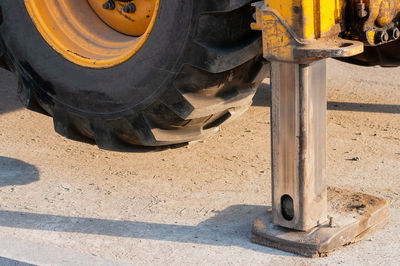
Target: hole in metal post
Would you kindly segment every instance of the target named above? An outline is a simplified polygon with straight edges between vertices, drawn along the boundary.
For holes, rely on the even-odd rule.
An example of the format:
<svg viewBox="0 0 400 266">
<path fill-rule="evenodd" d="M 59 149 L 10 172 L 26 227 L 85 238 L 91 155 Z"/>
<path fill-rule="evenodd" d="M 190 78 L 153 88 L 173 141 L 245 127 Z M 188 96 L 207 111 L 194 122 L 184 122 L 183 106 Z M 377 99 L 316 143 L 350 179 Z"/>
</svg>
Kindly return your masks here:
<svg viewBox="0 0 400 266">
<path fill-rule="evenodd" d="M 282 215 L 286 220 L 290 221 L 292 220 L 294 216 L 294 212 L 293 199 L 288 195 L 286 194 L 281 197 L 281 211 Z"/>
</svg>

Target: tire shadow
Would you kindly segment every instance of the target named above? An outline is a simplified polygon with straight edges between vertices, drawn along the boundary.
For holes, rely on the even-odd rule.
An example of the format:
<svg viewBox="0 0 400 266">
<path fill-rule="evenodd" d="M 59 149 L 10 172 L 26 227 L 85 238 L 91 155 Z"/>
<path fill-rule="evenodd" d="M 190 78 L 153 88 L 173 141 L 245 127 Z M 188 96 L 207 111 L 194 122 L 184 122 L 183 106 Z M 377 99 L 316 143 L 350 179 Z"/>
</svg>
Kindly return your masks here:
<svg viewBox="0 0 400 266">
<path fill-rule="evenodd" d="M 35 182 L 39 180 L 39 173 L 38 169 L 34 166 L 19 160 L 0 156 L 0 187 L 9 186 L 15 186 L 26 185 Z"/>
<path fill-rule="evenodd" d="M 270 107 L 271 105 L 272 93 L 270 84 L 266 83 L 262 83 L 259 88 L 258 88 L 256 93 L 253 98 L 253 102 L 252 106 Z"/>
</svg>

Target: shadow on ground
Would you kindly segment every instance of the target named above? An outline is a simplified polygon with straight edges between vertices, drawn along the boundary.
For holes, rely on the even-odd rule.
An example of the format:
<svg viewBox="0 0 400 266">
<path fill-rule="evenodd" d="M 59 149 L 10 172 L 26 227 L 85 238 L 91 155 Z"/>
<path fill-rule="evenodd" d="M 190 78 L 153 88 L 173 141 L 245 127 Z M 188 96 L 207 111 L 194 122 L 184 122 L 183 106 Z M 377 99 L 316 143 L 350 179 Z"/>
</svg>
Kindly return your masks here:
<svg viewBox="0 0 400 266">
<path fill-rule="evenodd" d="M 4 258 L 5 257 L 0 257 L 0 265 L 5 266 L 34 266 L 34 264 L 25 263 L 23 262 L 10 259 Z"/>
<path fill-rule="evenodd" d="M 352 111 L 361 112 L 386 113 L 399 114 L 400 112 L 400 105 L 373 104 L 367 103 L 344 102 L 328 101 L 327 106 L 328 110 Z M 263 83 L 258 89 L 256 94 L 253 99 L 253 106 L 262 106 L 271 107 L 271 88 L 269 84 Z"/>
<path fill-rule="evenodd" d="M 38 169 L 34 166 L 19 160 L 0 156 L 0 187 L 14 185 L 14 186 L 30 184 L 30 183 L 35 182 L 39 180 L 39 173 Z"/>
<path fill-rule="evenodd" d="M 241 205 L 234 205 L 216 214 L 216 216 L 206 220 L 195 226 L 191 226 L 172 224 L 165 224 L 146 222 L 127 221 L 73 217 L 32 213 L 24 212 L 0 210 L 0 226 L 37 230 L 60 232 L 77 233 L 128 238 L 145 239 L 186 243 L 211 245 L 220 246 L 235 246 L 260 252 L 279 255 L 291 256 L 291 254 L 262 246 L 257 245 L 250 242 L 250 233 L 252 222 L 255 218 L 267 210 L 268 207 L 263 206 Z"/>
</svg>

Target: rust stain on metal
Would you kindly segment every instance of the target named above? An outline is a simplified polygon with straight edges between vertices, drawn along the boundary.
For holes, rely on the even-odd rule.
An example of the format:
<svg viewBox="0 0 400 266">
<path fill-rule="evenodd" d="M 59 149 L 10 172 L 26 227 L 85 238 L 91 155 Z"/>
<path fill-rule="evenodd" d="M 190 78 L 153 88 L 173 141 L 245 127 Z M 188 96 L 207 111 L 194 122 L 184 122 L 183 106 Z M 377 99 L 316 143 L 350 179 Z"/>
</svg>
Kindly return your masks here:
<svg viewBox="0 0 400 266">
<path fill-rule="evenodd" d="M 263 230 L 261 229 L 265 227 L 265 226 L 263 222 L 259 219 L 256 219 L 254 223 L 254 226 L 259 230 Z"/>
</svg>

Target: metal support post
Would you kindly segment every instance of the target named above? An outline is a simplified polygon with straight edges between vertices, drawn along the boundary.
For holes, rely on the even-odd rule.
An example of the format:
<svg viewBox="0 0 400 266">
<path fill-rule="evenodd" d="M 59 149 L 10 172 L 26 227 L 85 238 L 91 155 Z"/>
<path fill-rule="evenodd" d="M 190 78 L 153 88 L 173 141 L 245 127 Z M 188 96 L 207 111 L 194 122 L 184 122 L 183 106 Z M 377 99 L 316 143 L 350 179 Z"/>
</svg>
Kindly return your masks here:
<svg viewBox="0 0 400 266">
<path fill-rule="evenodd" d="M 271 68 L 272 106 L 271 110 L 272 152 L 272 209 L 254 221 L 252 232 L 252 241 L 261 244 L 310 257 L 325 256 L 340 247 L 357 241 L 386 223 L 389 217 L 388 205 L 385 199 L 369 195 L 336 188 L 326 188 L 326 70 L 325 59 L 306 64 L 301 64 L 281 62 L 272 62 Z"/>
<path fill-rule="evenodd" d="M 284 227 L 305 231 L 325 222 L 327 218 L 326 157 L 326 66 L 325 59 L 308 64 L 301 64 L 277 62 L 272 62 L 271 67 L 272 104 L 271 114 L 272 148 L 272 186 L 273 222 Z"/>
<path fill-rule="evenodd" d="M 257 243 L 307 256 L 324 256 L 340 247 L 357 241 L 388 221 L 389 213 L 388 205 L 385 199 L 369 195 L 336 188 L 326 188 L 326 132 L 327 128 L 326 111 L 326 69 L 325 58 L 354 56 L 363 52 L 364 44 L 357 40 L 343 39 L 340 34 L 342 30 L 339 21 L 344 21 L 344 10 L 340 4 L 330 0 L 316 1 L 310 0 L 290 1 L 264 0 L 254 4 L 256 11 L 256 22 L 251 25 L 253 29 L 262 31 L 264 56 L 271 64 L 272 105 L 271 109 L 272 189 L 272 209 L 254 221 L 251 240 Z"/>
</svg>

